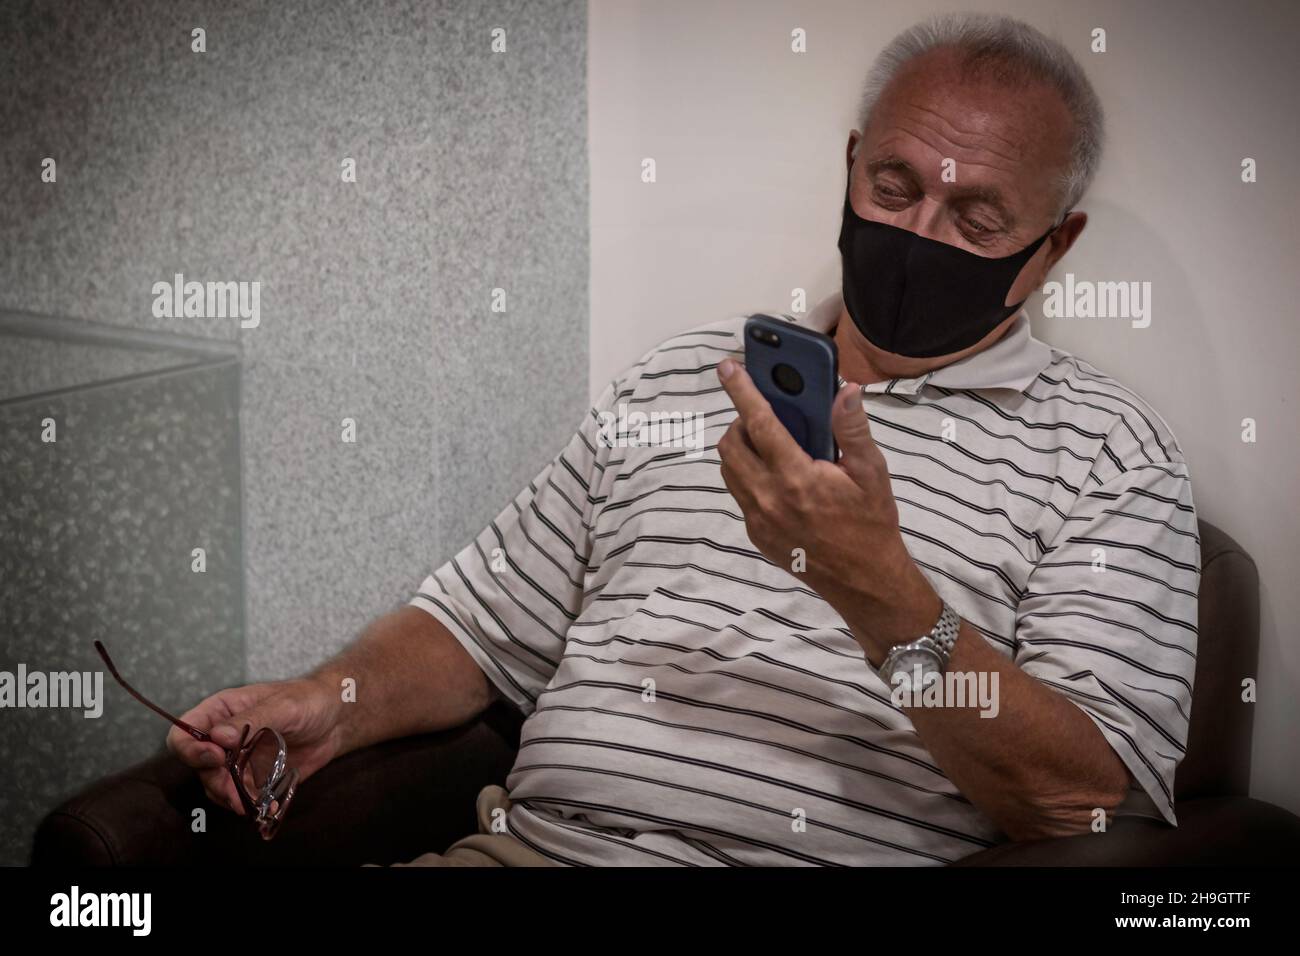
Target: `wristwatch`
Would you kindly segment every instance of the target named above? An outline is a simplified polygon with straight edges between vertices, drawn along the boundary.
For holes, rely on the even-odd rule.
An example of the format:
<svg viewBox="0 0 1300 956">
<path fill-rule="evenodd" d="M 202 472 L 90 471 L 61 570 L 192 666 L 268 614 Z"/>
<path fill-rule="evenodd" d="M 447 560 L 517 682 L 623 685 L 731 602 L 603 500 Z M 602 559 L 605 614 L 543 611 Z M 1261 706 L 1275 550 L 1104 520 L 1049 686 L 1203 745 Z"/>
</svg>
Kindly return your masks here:
<svg viewBox="0 0 1300 956">
<path fill-rule="evenodd" d="M 877 672 L 888 688 L 897 687 L 896 679 L 899 674 L 904 674 L 915 689 L 920 689 L 945 672 L 959 631 L 960 619 L 946 602 L 942 602 L 942 609 L 939 619 L 929 633 L 909 642 L 893 645 Z M 918 667 L 920 671 L 920 685 L 915 680 Z"/>
</svg>

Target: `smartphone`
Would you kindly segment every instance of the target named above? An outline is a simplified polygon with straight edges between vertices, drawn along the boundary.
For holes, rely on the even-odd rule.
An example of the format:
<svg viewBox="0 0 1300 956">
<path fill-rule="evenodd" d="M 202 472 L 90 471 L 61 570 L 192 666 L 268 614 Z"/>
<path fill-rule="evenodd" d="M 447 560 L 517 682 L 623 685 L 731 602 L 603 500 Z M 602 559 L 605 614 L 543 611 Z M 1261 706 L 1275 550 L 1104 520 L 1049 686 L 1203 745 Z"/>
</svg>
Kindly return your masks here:
<svg viewBox="0 0 1300 956">
<path fill-rule="evenodd" d="M 813 458 L 836 462 L 838 455 L 831 424 L 831 408 L 838 389 L 837 352 L 834 340 L 827 335 L 772 316 L 757 314 L 747 318 L 744 333 L 747 372 L 797 443 Z"/>
</svg>

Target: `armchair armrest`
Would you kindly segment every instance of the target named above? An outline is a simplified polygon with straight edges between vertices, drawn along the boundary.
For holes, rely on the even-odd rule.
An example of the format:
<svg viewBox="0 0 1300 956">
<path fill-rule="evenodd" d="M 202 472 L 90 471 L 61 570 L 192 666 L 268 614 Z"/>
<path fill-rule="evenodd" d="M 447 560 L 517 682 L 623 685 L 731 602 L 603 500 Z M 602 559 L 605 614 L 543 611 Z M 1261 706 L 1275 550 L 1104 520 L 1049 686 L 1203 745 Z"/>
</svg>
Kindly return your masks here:
<svg viewBox="0 0 1300 956">
<path fill-rule="evenodd" d="M 516 755 L 520 717 L 499 701 L 473 722 L 451 730 L 390 741 L 350 753 L 325 766 L 303 784 L 279 834 L 271 841 L 262 841 L 248 821 L 210 803 L 195 774 L 165 751 L 131 768 L 96 782 L 49 814 L 37 829 L 32 865 L 182 865 L 203 864 L 341 866 L 405 861 L 431 850 L 440 851 L 456 839 L 476 830 L 475 797 L 483 785 L 504 782 Z M 206 809 L 206 832 L 192 833 L 193 810 Z"/>
<path fill-rule="evenodd" d="M 247 821 L 209 803 L 194 773 L 165 752 L 95 783 L 50 813 L 37 830 L 32 865 L 197 865 L 201 864 L 341 866 L 406 861 L 430 850 L 438 851 L 476 829 L 474 799 L 483 785 L 503 782 L 515 760 L 521 717 L 500 701 L 473 722 L 451 730 L 390 741 L 351 753 L 322 768 L 304 784 L 282 829 L 273 842 L 262 841 Z M 998 845 L 957 861 L 956 866 L 1076 866 L 1295 865 L 1300 859 L 1300 818 L 1274 805 L 1244 797 L 1187 800 L 1178 804 L 1179 827 L 1133 816 L 1118 819 L 1106 833 Z M 192 833 L 192 813 L 197 807 L 207 810 L 207 832 Z"/>
<path fill-rule="evenodd" d="M 1295 866 L 1300 859 L 1300 818 L 1274 805 L 1246 797 L 1194 799 L 1177 805 L 1178 828 L 1160 821 L 1126 816 L 1115 821 L 1105 833 L 1002 844 L 957 861 L 956 866 L 1102 866 L 1135 867 L 1203 865 L 1214 866 Z"/>
</svg>

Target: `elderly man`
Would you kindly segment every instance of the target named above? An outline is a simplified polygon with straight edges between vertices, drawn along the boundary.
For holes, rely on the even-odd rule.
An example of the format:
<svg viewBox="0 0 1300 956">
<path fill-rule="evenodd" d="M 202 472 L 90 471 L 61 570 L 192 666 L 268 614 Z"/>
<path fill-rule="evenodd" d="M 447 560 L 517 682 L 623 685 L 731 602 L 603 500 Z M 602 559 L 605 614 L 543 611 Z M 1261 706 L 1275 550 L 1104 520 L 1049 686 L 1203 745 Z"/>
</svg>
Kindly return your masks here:
<svg viewBox="0 0 1300 956">
<path fill-rule="evenodd" d="M 1088 364 L 1032 338 L 1021 305 L 1078 238 L 1087 216 L 1075 209 L 1098 166 L 1102 113 L 1083 73 L 1062 46 L 1009 18 L 951 17 L 920 25 L 895 38 L 874 64 L 846 155 L 848 173 L 841 233 L 843 288 L 798 321 L 834 336 L 845 380 L 830 414 L 842 457 L 835 463 L 808 458 L 782 426 L 743 368 L 742 317 L 699 328 L 663 343 L 609 385 L 567 446 L 476 540 L 428 578 L 407 607 L 380 619 L 345 653 L 299 680 L 222 691 L 186 716 L 228 742 L 244 722 L 280 728 L 304 777 L 338 754 L 379 740 L 461 724 L 502 696 L 526 715 L 517 762 L 505 784 L 480 795 L 480 833 L 416 862 L 435 864 L 930 864 L 951 862 L 999 841 L 1096 831 L 1115 813 L 1147 813 L 1175 823 L 1172 783 L 1186 740 L 1196 642 L 1199 544 L 1187 467 L 1170 429 L 1138 396 Z M 604 426 L 622 407 L 704 423 L 704 451 L 613 440 Z M 173 732 L 172 747 L 201 771 L 210 795 L 240 811 L 216 748 Z M 938 694 L 899 698 L 900 676 L 919 670 Z M 357 702 L 339 702 L 344 679 L 356 680 Z M 953 687 L 992 692 L 960 701 Z"/>
</svg>

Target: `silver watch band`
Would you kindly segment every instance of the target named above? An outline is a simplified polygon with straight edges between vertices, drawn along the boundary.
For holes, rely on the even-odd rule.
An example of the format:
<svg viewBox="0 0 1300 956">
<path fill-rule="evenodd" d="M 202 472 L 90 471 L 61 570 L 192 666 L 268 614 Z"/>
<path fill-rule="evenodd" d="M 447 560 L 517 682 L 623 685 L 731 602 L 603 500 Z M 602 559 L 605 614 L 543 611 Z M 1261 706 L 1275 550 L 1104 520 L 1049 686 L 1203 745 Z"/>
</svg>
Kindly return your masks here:
<svg viewBox="0 0 1300 956">
<path fill-rule="evenodd" d="M 928 635 L 936 644 L 943 656 L 945 663 L 949 660 L 960 629 L 960 618 L 945 601 L 943 605 L 939 619 Z"/>
<path fill-rule="evenodd" d="M 960 619 L 947 603 L 943 601 L 940 617 L 928 633 L 919 637 L 912 641 L 896 645 L 889 650 L 877 671 L 882 680 L 888 685 L 893 686 L 893 671 L 896 660 L 901 654 L 922 647 L 930 649 L 939 659 L 938 674 L 947 670 L 953 648 L 958 637 L 960 626 Z"/>
</svg>

